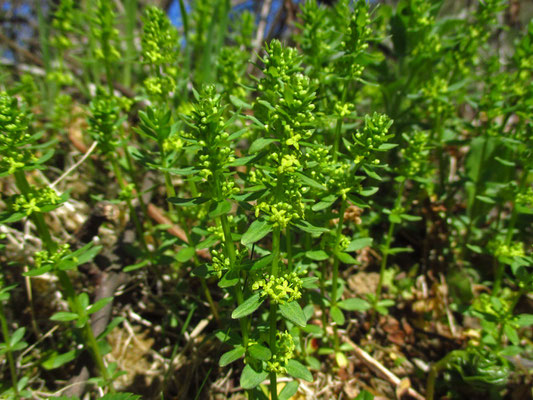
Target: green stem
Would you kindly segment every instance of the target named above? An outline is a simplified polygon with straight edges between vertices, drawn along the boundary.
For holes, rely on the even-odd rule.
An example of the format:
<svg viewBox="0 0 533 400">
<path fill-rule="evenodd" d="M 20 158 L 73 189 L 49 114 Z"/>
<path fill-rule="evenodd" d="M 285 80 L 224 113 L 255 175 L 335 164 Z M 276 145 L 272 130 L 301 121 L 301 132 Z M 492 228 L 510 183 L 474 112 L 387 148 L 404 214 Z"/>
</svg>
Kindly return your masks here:
<svg viewBox="0 0 533 400">
<path fill-rule="evenodd" d="M 396 224 L 394 222 L 390 222 L 390 223 L 385 243 L 383 250 L 383 254 L 381 263 L 380 268 L 380 272 L 378 284 L 376 289 L 375 302 L 379 302 L 381 295 L 384 277 L 386 267 L 394 230 Z M 403 191 L 405 180 L 402 180 L 399 185 L 398 192 L 394 207 L 393 212 L 401 206 Z M 375 315 L 375 309 L 372 316 L 372 322 L 374 321 Z"/>
<path fill-rule="evenodd" d="M 148 254 L 148 247 L 145 240 L 144 233 L 143 229 L 137 214 L 129 197 L 126 201 L 128 206 L 132 220 L 134 223 L 139 239 L 144 251 Z M 110 157 L 110 159 L 115 176 L 121 189 L 124 190 L 125 186 L 122 174 L 118 163 L 114 157 Z"/>
<path fill-rule="evenodd" d="M 287 267 L 289 272 L 292 272 L 293 268 L 292 247 L 292 237 L 291 232 L 289 227 L 287 226 L 285 230 L 286 248 L 287 263 Z"/>
<path fill-rule="evenodd" d="M 434 364 L 430 369 L 427 380 L 426 385 L 426 400 L 434 400 L 435 385 L 436 379 L 440 371 L 444 369 L 448 363 L 450 359 L 454 356 L 454 351 L 448 353 L 445 357 Z"/>
<path fill-rule="evenodd" d="M 339 247 L 342 235 L 342 231 L 344 220 L 344 214 L 346 207 L 346 201 L 343 199 L 341 199 L 341 204 L 339 212 L 339 220 L 336 228 L 335 239 L 334 256 L 334 260 L 332 278 L 332 289 L 331 294 L 330 307 L 334 307 L 337 303 L 338 289 L 339 263 L 340 263 L 337 253 L 340 251 Z M 337 331 L 338 328 L 336 324 L 333 325 L 334 333 L 334 346 L 335 352 L 339 352 L 339 339 Z"/>
<path fill-rule="evenodd" d="M 20 397 L 18 389 L 18 381 L 16 371 L 15 364 L 10 344 L 11 338 L 9 332 L 8 326 L 4 310 L 3 305 L 0 301 L 0 320 L 4 341 L 7 347 L 6 352 L 7 357 L 11 376 L 12 386 L 14 393 L 14 398 L 19 399 Z"/>
<path fill-rule="evenodd" d="M 50 252 L 54 252 L 57 248 L 57 244 L 53 240 L 49 231 L 48 227 L 45 222 L 43 214 L 39 212 L 33 212 L 31 217 L 36 226 L 39 236 L 43 243 L 45 248 Z M 29 184 L 23 171 L 16 171 L 14 174 L 17 187 L 21 193 L 25 197 L 29 200 L 29 195 L 31 191 L 31 188 Z"/>
<path fill-rule="evenodd" d="M 103 357 L 93 332 L 90 320 L 88 320 L 84 326 L 82 331 L 85 341 L 94 360 L 106 385 L 111 392 L 115 392 L 111 383 L 108 371 L 103 360 Z M 65 293 L 70 309 L 79 315 L 83 318 L 87 317 L 85 309 L 80 304 L 75 292 L 74 288 L 70 279 L 65 271 L 58 270 L 56 273 Z"/>
<path fill-rule="evenodd" d="M 341 135 L 343 120 L 342 116 L 337 119 L 335 130 L 334 138 L 333 159 L 333 163 L 337 162 L 338 157 L 338 153 Z M 341 98 L 341 103 L 343 106 L 347 95 L 347 85 L 345 82 Z"/>
<path fill-rule="evenodd" d="M 137 0 L 125 0 L 126 16 L 126 54 L 124 74 L 124 84 L 127 88 L 131 86 L 133 66 L 134 65 L 133 61 L 135 57 L 136 53 L 135 45 L 134 41 L 135 37 L 135 27 L 137 15 Z"/>
<path fill-rule="evenodd" d="M 277 313 L 278 305 L 273 301 L 270 302 L 269 321 L 269 344 L 272 355 L 276 355 L 277 340 L 276 342 L 277 330 Z M 279 274 L 280 243 L 281 231 L 279 227 L 275 227 L 273 232 L 272 241 L 272 251 L 273 257 L 271 269 L 271 279 L 277 278 Z M 270 382 L 271 400 L 278 400 L 277 387 L 277 379 L 276 372 L 272 371 L 270 373 Z"/>
<path fill-rule="evenodd" d="M 481 176 L 483 169 L 484 171 L 483 165 L 485 157 L 488 142 L 488 138 L 484 137 L 483 145 L 481 151 L 480 164 L 477 171 L 474 183 L 473 193 L 473 197 L 471 207 L 467 210 L 468 222 L 467 230 L 465 235 L 463 245 L 463 249 L 465 249 L 470 237 L 473 226 L 474 221 L 474 217 L 473 213 L 475 209 L 476 203 L 476 198 L 478 193 L 481 180 Z"/>
<path fill-rule="evenodd" d="M 504 271 L 505 264 L 499 261 L 497 261 L 493 291 L 493 294 L 497 296 L 501 289 L 501 284 L 503 279 Z M 511 217 L 507 231 L 505 242 L 505 246 L 509 246 L 512 240 L 514 232 L 514 228 L 516 224 L 518 217 L 518 213 L 515 205 L 512 212 Z M 528 179 L 529 171 L 526 166 L 523 172 L 521 179 L 520 178 L 518 193 L 522 192 Z"/>
</svg>

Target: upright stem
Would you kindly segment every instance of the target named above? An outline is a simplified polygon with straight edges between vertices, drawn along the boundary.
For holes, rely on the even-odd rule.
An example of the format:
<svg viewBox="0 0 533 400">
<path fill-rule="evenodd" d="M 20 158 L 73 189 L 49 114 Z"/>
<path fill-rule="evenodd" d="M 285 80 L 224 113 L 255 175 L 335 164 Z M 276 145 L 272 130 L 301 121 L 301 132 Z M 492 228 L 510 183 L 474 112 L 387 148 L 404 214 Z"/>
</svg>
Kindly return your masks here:
<svg viewBox="0 0 533 400">
<path fill-rule="evenodd" d="M 144 236 L 144 232 L 141 224 L 137 214 L 129 197 L 126 201 L 130 212 L 130 215 L 133 221 L 142 246 L 144 251 L 148 254 L 148 248 Z M 120 168 L 115 158 L 111 157 L 111 162 L 114 173 L 117 180 L 121 189 L 125 188 L 124 182 Z"/>
<path fill-rule="evenodd" d="M 338 154 L 339 146 L 341 135 L 343 120 L 342 116 L 337 119 L 335 130 L 334 143 L 333 156 L 333 160 L 334 164 L 336 162 L 338 158 Z M 347 84 L 345 83 L 341 97 L 341 102 L 343 106 L 347 95 Z"/>
<path fill-rule="evenodd" d="M 14 397 L 18 400 L 20 397 L 18 389 L 18 382 L 15 364 L 10 344 L 11 339 L 3 306 L 3 305 L 0 301 L 0 320 L 4 341 L 8 348 L 6 352 L 7 357 L 11 376 L 12 386 L 14 393 Z"/>
<path fill-rule="evenodd" d="M 35 224 L 40 237 L 46 249 L 51 252 L 55 251 L 57 248 L 57 244 L 53 240 L 49 231 L 48 227 L 45 222 L 43 214 L 39 212 L 34 212 L 31 217 Z M 17 187 L 23 196 L 29 199 L 29 195 L 31 191 L 30 186 L 23 171 L 16 171 L 14 174 Z"/>
<path fill-rule="evenodd" d="M 85 341 L 88 346 L 93 359 L 96 364 L 105 383 L 111 392 L 114 392 L 114 388 L 110 381 L 109 373 L 104 363 L 102 354 L 101 354 L 100 349 L 93 332 L 90 322 L 87 322 L 83 328 L 82 332 L 85 337 Z M 86 314 L 86 310 L 80 305 L 73 286 L 70 279 L 65 271 L 57 271 L 58 278 L 66 294 L 70 309 L 85 318 Z"/>
<path fill-rule="evenodd" d="M 346 201 L 343 199 L 341 199 L 341 204 L 339 212 L 339 220 L 336 228 L 335 239 L 334 256 L 334 260 L 332 278 L 332 286 L 330 306 L 333 307 L 337 305 L 338 287 L 339 263 L 338 252 L 342 234 L 342 230 L 344 221 L 344 214 L 346 207 Z M 334 333 L 334 348 L 336 353 L 339 349 L 339 339 L 337 331 L 338 328 L 336 324 L 333 325 Z"/>
<path fill-rule="evenodd" d="M 133 61 L 135 57 L 136 53 L 135 45 L 134 40 L 135 26 L 137 15 L 137 0 L 126 0 L 125 4 L 126 12 L 126 55 L 124 75 L 124 85 L 129 88 L 131 85 L 133 65 Z"/>
<path fill-rule="evenodd" d="M 289 227 L 288 226 L 285 230 L 286 248 L 287 263 L 287 267 L 288 271 L 292 272 L 293 268 L 292 249 L 292 237 L 291 232 Z"/>
<path fill-rule="evenodd" d="M 475 179 L 473 193 L 473 197 L 471 207 L 467 210 L 468 220 L 468 224 L 466 233 L 464 239 L 463 245 L 463 249 L 465 249 L 468 243 L 473 226 L 474 220 L 473 210 L 475 210 L 476 203 L 476 199 L 478 192 L 481 180 L 481 174 L 483 170 L 483 163 L 485 158 L 486 150 L 488 142 L 488 138 L 484 137 L 483 145 L 481 150 L 480 165 L 479 164 Z"/>
<path fill-rule="evenodd" d="M 383 249 L 383 253 L 382 260 L 380 267 L 380 272 L 379 279 L 376 291 L 375 301 L 378 302 L 380 299 L 382 290 L 383 282 L 385 271 L 387 264 L 388 256 L 393 235 L 394 231 L 395 224 L 394 222 L 390 222 L 389 228 L 386 239 L 385 245 Z M 403 180 L 399 185 L 397 198 L 395 202 L 394 209 L 398 209 L 401 205 L 404 185 L 405 181 Z"/>
<path fill-rule="evenodd" d="M 504 273 L 504 269 L 505 265 L 498 260 L 496 267 L 494 284 L 493 291 L 493 295 L 498 295 L 500 291 Z M 511 217 L 507 231 L 505 242 L 504 245 L 509 246 L 511 242 L 514 232 L 514 228 L 516 224 L 518 217 L 518 213 L 515 205 L 512 212 Z M 525 168 L 521 177 L 518 190 L 520 193 L 523 189 L 527 181 L 529 173 L 529 169 Z"/>
<path fill-rule="evenodd" d="M 269 323 L 269 344 L 272 355 L 276 354 L 277 338 L 277 315 L 278 305 L 273 301 L 270 302 Z M 273 232 L 272 243 L 272 251 L 273 257 L 271 269 L 271 279 L 277 278 L 279 274 L 280 241 L 281 233 L 280 228 L 276 227 Z M 277 379 L 276 372 L 272 371 L 270 373 L 270 382 L 271 400 L 278 400 L 277 387 Z"/>
</svg>

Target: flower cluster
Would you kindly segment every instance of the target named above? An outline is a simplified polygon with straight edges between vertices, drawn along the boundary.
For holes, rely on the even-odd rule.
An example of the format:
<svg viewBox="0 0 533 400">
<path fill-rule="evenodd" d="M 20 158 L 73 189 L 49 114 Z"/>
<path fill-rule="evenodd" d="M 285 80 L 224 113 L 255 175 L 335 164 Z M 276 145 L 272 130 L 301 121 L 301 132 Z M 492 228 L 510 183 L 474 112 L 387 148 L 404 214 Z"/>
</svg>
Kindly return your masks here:
<svg viewBox="0 0 533 400">
<path fill-rule="evenodd" d="M 35 212 L 45 212 L 50 211 L 49 208 L 54 208 L 61 203 L 61 199 L 57 194 L 53 188 L 43 188 L 37 189 L 33 188 L 25 195 L 16 195 L 12 198 L 11 209 L 15 212 L 21 212 L 28 216 Z"/>
<path fill-rule="evenodd" d="M 62 259 L 70 253 L 70 247 L 67 243 L 59 246 L 55 252 L 51 253 L 45 250 L 34 253 L 34 263 L 35 269 L 40 269 L 47 266 L 54 266 L 59 263 Z"/>
<path fill-rule="evenodd" d="M 211 252 L 212 260 L 212 264 L 211 264 L 216 276 L 220 279 L 224 271 L 228 270 L 231 266 L 231 260 L 226 256 L 222 250 L 212 250 Z"/>
<path fill-rule="evenodd" d="M 91 114 L 89 117 L 89 130 L 94 139 L 97 141 L 100 149 L 103 154 L 109 154 L 113 153 L 118 144 L 118 137 L 117 133 L 118 129 L 120 111 L 120 107 L 116 97 L 109 94 L 102 90 L 98 90 L 97 94 L 90 104 L 89 109 Z"/>
<path fill-rule="evenodd" d="M 349 23 L 342 41 L 341 46 L 342 51 L 344 51 L 344 55 L 341 59 L 342 68 L 345 72 L 345 76 L 353 79 L 357 79 L 362 75 L 363 67 L 358 61 L 358 57 L 368 48 L 368 41 L 372 33 L 369 6 L 366 1 L 356 1 L 354 11 L 350 18 Z"/>
<path fill-rule="evenodd" d="M 533 187 L 528 187 L 527 189 L 522 192 L 518 193 L 516 196 L 516 204 L 525 208 L 533 208 Z"/>
<path fill-rule="evenodd" d="M 393 136 L 387 133 L 392 123 L 389 117 L 383 114 L 374 113 L 372 116 L 366 115 L 363 128 L 357 131 L 353 136 L 353 140 L 354 144 L 351 147 L 352 154 L 354 162 L 357 165 L 364 163 L 377 165 L 381 162 L 376 158 L 377 152 L 385 150 L 382 146 Z"/>
<path fill-rule="evenodd" d="M 177 32 L 164 12 L 159 7 L 151 6 L 146 8 L 143 20 L 143 33 L 141 39 L 143 63 L 151 65 L 153 74 L 144 80 L 144 86 L 148 94 L 155 99 L 163 100 L 176 88 L 176 81 L 175 77 L 176 71 L 172 65 L 176 62 L 177 56 L 179 53 L 179 44 Z"/>
<path fill-rule="evenodd" d="M 26 111 L 24 107 L 19 106 L 18 100 L 4 92 L 0 92 L 0 151 L 2 155 L 0 162 L 0 175 L 11 174 L 28 166 L 33 161 L 37 161 L 32 152 L 28 149 L 24 147 L 33 141 L 29 132 L 30 116 Z"/>
<path fill-rule="evenodd" d="M 217 77 L 222 87 L 225 87 L 225 92 L 226 96 L 233 95 L 243 99 L 246 95 L 246 91 L 242 85 L 244 81 L 243 77 L 246 70 L 248 59 L 248 54 L 245 50 L 227 46 L 222 48 L 218 57 L 217 70 Z"/>
<path fill-rule="evenodd" d="M 436 75 L 433 79 L 429 80 L 421 90 L 421 95 L 428 101 L 428 107 L 427 109 L 430 115 L 448 115 L 454 111 L 454 106 L 450 103 L 448 98 L 449 94 L 447 80 Z"/>
<path fill-rule="evenodd" d="M 115 18 L 115 14 L 113 10 L 113 3 L 107 0 L 96 0 L 96 9 L 94 21 L 94 25 L 92 29 L 92 33 L 97 40 L 100 46 L 96 49 L 95 54 L 96 58 L 104 60 L 107 65 L 116 60 L 119 60 L 121 56 L 117 48 L 113 43 L 118 41 L 119 35 L 119 31 L 114 26 Z"/>
<path fill-rule="evenodd" d="M 145 13 L 143 19 L 143 33 L 141 39 L 143 62 L 149 64 L 156 66 L 160 66 L 174 62 L 179 43 L 178 42 L 177 30 L 173 26 L 163 10 L 154 6 L 150 6 L 145 9 Z"/>
<path fill-rule="evenodd" d="M 271 372 L 275 372 L 277 374 L 286 374 L 286 366 L 289 360 L 291 360 L 294 356 L 295 346 L 294 341 L 292 336 L 289 332 L 286 331 L 282 332 L 276 332 L 276 350 L 269 361 L 267 361 L 267 370 Z"/>
<path fill-rule="evenodd" d="M 52 26 L 58 33 L 58 35 L 52 38 L 51 43 L 52 45 L 62 51 L 72 47 L 73 45 L 68 35 L 74 31 L 74 27 L 76 23 L 74 20 L 74 0 L 61 0 L 56 10 L 53 15 Z"/>
<path fill-rule="evenodd" d="M 427 171 L 428 166 L 429 148 L 428 144 L 429 140 L 429 137 L 426 131 L 417 131 L 411 136 L 403 135 L 408 145 L 402 148 L 401 154 L 404 158 L 404 162 L 401 168 L 401 174 L 406 178 L 413 178 L 422 177 Z"/>
<path fill-rule="evenodd" d="M 227 165 L 235 160 L 234 151 L 229 145 L 229 134 L 225 129 L 225 125 L 223 119 L 224 108 L 221 104 L 221 98 L 220 94 L 216 93 L 214 86 L 210 85 L 205 87 L 200 96 L 199 100 L 195 105 L 190 117 L 186 120 L 194 132 L 194 138 L 200 146 L 199 157 L 200 174 L 204 179 L 209 180 L 214 174 L 218 174 L 224 171 L 227 167 Z"/>
<path fill-rule="evenodd" d="M 277 304 L 283 304 L 291 302 L 302 297 L 301 290 L 303 282 L 296 272 L 291 272 L 278 277 L 270 276 L 266 279 L 255 281 L 252 287 L 253 291 L 261 289 L 261 296 L 265 297 L 269 297 L 271 301 Z"/>
<path fill-rule="evenodd" d="M 494 256 L 499 259 L 504 258 L 508 258 L 521 257 L 525 256 L 524 243 L 520 242 L 514 242 L 507 244 L 500 240 L 495 240 L 489 244 L 489 248 L 493 251 Z"/>
</svg>

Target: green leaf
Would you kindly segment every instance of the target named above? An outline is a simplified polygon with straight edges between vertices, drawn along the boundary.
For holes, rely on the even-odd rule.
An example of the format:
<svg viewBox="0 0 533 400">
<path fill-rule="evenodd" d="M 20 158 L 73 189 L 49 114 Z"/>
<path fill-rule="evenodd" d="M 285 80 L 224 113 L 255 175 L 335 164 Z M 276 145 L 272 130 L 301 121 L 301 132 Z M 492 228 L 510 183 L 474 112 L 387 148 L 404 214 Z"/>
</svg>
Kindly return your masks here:
<svg viewBox="0 0 533 400">
<path fill-rule="evenodd" d="M 324 251 L 322 250 L 317 250 L 313 251 L 307 251 L 305 254 L 306 257 L 312 260 L 317 261 L 321 261 L 325 260 L 329 258 L 328 254 Z"/>
<path fill-rule="evenodd" d="M 56 321 L 66 322 L 71 321 L 78 319 L 78 314 L 70 312 L 58 312 L 50 317 L 51 320 Z"/>
<path fill-rule="evenodd" d="M 278 139 L 268 138 L 257 138 L 251 145 L 248 151 L 251 154 L 255 153 L 261 150 L 270 144 L 276 142 L 277 140 Z"/>
<path fill-rule="evenodd" d="M 359 264 L 359 262 L 349 254 L 344 252 L 338 252 L 336 255 L 340 262 L 344 263 L 345 264 Z"/>
<path fill-rule="evenodd" d="M 286 384 L 281 391 L 278 396 L 278 400 L 290 400 L 292 396 L 293 396 L 297 393 L 299 385 L 299 381 L 291 381 Z"/>
<path fill-rule="evenodd" d="M 412 248 L 408 247 L 394 247 L 396 248 L 391 248 L 388 250 L 388 254 L 392 255 L 402 253 L 409 253 L 414 251 Z"/>
<path fill-rule="evenodd" d="M 141 262 L 124 267 L 123 271 L 125 272 L 129 272 L 142 268 L 150 263 L 150 259 L 146 259 L 142 261 Z"/>
<path fill-rule="evenodd" d="M 270 350 L 266 347 L 259 344 L 253 344 L 255 345 L 250 346 L 248 350 L 249 353 L 251 357 L 256 359 L 259 360 L 266 361 L 271 359 L 272 355 Z"/>
<path fill-rule="evenodd" d="M 306 277 L 302 278 L 302 287 L 306 289 L 317 289 L 318 287 L 316 284 L 317 280 L 318 282 L 318 277 Z"/>
<path fill-rule="evenodd" d="M 482 254 L 483 252 L 482 248 L 478 246 L 469 244 L 468 244 L 465 246 L 473 252 L 478 254 Z"/>
<path fill-rule="evenodd" d="M 166 200 L 173 204 L 180 206 L 200 205 L 208 201 L 210 199 L 205 197 L 187 198 L 171 197 Z"/>
<path fill-rule="evenodd" d="M 314 236 L 319 236 L 324 233 L 330 231 L 330 230 L 326 228 L 318 227 L 312 225 L 308 222 L 306 221 L 302 221 L 293 225 L 297 227 L 301 230 L 308 233 L 312 234 Z"/>
<path fill-rule="evenodd" d="M 98 311 L 104 307 L 108 304 L 113 301 L 113 297 L 107 297 L 99 300 L 87 308 L 87 314 L 89 315 L 94 313 Z"/>
<path fill-rule="evenodd" d="M 423 219 L 419 216 L 407 214 L 401 214 L 401 218 L 404 220 L 413 222 L 417 221 L 421 221 L 419 220 Z"/>
<path fill-rule="evenodd" d="M 246 349 L 242 346 L 240 345 L 235 348 L 227 352 L 222 355 L 219 361 L 219 366 L 223 367 L 229 364 L 230 364 L 244 356 L 246 352 Z"/>
<path fill-rule="evenodd" d="M 370 188 L 359 191 L 360 196 L 369 197 L 376 193 L 379 189 L 378 187 L 370 187 Z"/>
<path fill-rule="evenodd" d="M 280 304 L 279 308 L 282 315 L 284 317 L 288 320 L 302 327 L 305 327 L 307 320 L 303 311 L 297 301 L 291 301 L 291 302 Z"/>
<path fill-rule="evenodd" d="M 20 327 L 22 328 L 18 328 L 15 332 L 14 331 L 10 339 L 9 347 L 13 348 L 16 344 L 20 342 L 20 341 L 23 337 L 25 332 L 25 328 L 24 327 Z"/>
<path fill-rule="evenodd" d="M 533 314 L 521 314 L 516 317 L 516 321 L 518 325 L 522 327 L 531 326 L 533 325 Z"/>
<path fill-rule="evenodd" d="M 240 108 L 251 109 L 252 107 L 252 105 L 244 101 L 233 95 L 230 95 L 229 98 L 231 102 L 235 107 Z"/>
<path fill-rule="evenodd" d="M 317 203 L 312 206 L 312 210 L 315 211 L 319 211 L 326 208 L 330 207 L 338 198 L 339 197 L 334 195 L 330 195 L 323 198 Z"/>
<path fill-rule="evenodd" d="M 245 246 L 252 244 L 260 240 L 268 234 L 272 230 L 272 226 L 264 219 L 258 219 L 251 223 L 248 229 L 243 235 L 241 239 L 241 243 Z"/>
<path fill-rule="evenodd" d="M 354 400 L 373 400 L 374 398 L 374 396 L 369 392 L 365 390 L 362 390 Z"/>
<path fill-rule="evenodd" d="M 240 384 L 243 389 L 247 390 L 252 389 L 256 387 L 264 381 L 268 376 L 268 371 L 255 371 L 248 363 L 244 368 L 241 375 L 240 380 Z"/>
<path fill-rule="evenodd" d="M 347 252 L 353 252 L 372 245 L 373 239 L 369 237 L 365 238 L 361 238 L 351 241 L 345 250 Z"/>
<path fill-rule="evenodd" d="M 343 313 L 339 307 L 337 306 L 332 306 L 330 310 L 330 314 L 332 319 L 336 324 L 340 326 L 344 325 L 345 321 L 345 317 Z"/>
<path fill-rule="evenodd" d="M 310 178 L 302 173 L 296 172 L 295 175 L 298 176 L 301 182 L 306 185 L 320 190 L 326 190 L 326 187 L 322 185 L 314 179 Z"/>
<path fill-rule="evenodd" d="M 516 163 L 512 161 L 508 160 L 506 160 L 497 156 L 496 155 L 495 160 L 496 160 L 503 165 L 509 167 L 516 167 Z"/>
<path fill-rule="evenodd" d="M 239 306 L 233 311 L 232 316 L 233 319 L 238 319 L 249 315 L 259 308 L 262 303 L 265 300 L 261 298 L 260 293 L 256 293 L 247 299 Z"/>
<path fill-rule="evenodd" d="M 213 219 L 225 214 L 229 213 L 231 210 L 232 206 L 230 202 L 226 200 L 222 200 L 222 201 L 215 203 L 216 205 L 213 210 L 208 213 L 209 217 Z"/>
<path fill-rule="evenodd" d="M 505 322 L 504 327 L 504 332 L 507 337 L 514 345 L 518 345 L 520 341 L 517 330 L 510 324 Z"/>
<path fill-rule="evenodd" d="M 115 393 L 113 394 L 107 394 L 103 396 L 100 400 L 140 400 L 141 396 L 130 393 Z"/>
<path fill-rule="evenodd" d="M 191 246 L 192 247 L 184 247 L 180 249 L 176 255 L 176 260 L 181 263 L 187 262 L 188 261 L 194 257 L 196 249 L 195 248 Z"/>
<path fill-rule="evenodd" d="M 49 264 L 37 269 L 32 269 L 27 272 L 23 273 L 23 275 L 29 277 L 33 277 L 37 276 L 42 275 L 52 270 L 53 266 L 52 264 Z"/>
<path fill-rule="evenodd" d="M 91 242 L 78 250 L 72 253 L 69 257 L 75 260 L 77 265 L 81 265 L 86 263 L 93 259 L 101 250 L 104 246 L 94 246 Z"/>
<path fill-rule="evenodd" d="M 226 288 L 235 286 L 239 281 L 240 279 L 239 271 L 237 270 L 229 270 L 223 275 L 218 284 L 219 288 Z"/>
<path fill-rule="evenodd" d="M 42 364 L 45 369 L 50 370 L 55 369 L 75 359 L 78 353 L 78 350 L 72 350 L 66 353 L 60 354 L 54 351 Z"/>
<path fill-rule="evenodd" d="M 309 370 L 305 366 L 299 362 L 291 358 L 288 362 L 286 367 L 287 373 L 295 378 L 302 379 L 309 382 L 313 382 L 313 377 Z"/>
<path fill-rule="evenodd" d="M 362 168 L 364 171 L 369 177 L 379 181 L 382 181 L 382 179 L 374 170 L 363 165 Z"/>
<path fill-rule="evenodd" d="M 371 307 L 370 303 L 365 300 L 358 298 L 350 298 L 341 301 L 337 303 L 338 307 L 347 311 L 365 311 L 370 309 Z"/>
<path fill-rule="evenodd" d="M 493 199 L 489 197 L 480 195 L 478 195 L 477 194 L 476 199 L 486 204 L 488 204 L 492 205 L 496 204 L 496 201 Z"/>
</svg>

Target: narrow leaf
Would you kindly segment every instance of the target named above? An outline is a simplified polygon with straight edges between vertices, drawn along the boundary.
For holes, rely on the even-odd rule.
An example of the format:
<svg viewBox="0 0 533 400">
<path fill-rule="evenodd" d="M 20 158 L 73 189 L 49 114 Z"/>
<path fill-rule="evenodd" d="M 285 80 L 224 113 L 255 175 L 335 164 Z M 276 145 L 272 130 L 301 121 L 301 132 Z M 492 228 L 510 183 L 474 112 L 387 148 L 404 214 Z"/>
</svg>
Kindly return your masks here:
<svg viewBox="0 0 533 400">
<path fill-rule="evenodd" d="M 252 244 L 260 240 L 268 234 L 272 230 L 272 226 L 264 219 L 258 219 L 251 224 L 248 229 L 243 235 L 241 239 L 241 243 L 245 246 Z"/>
<path fill-rule="evenodd" d="M 268 375 L 268 371 L 262 371 L 256 372 L 248 363 L 244 368 L 241 375 L 240 380 L 240 384 L 243 389 L 247 390 L 252 389 L 256 387 L 260 384 L 266 379 Z"/>
<path fill-rule="evenodd" d="M 303 311 L 297 301 L 291 301 L 291 302 L 280 304 L 279 308 L 281 313 L 285 318 L 294 323 L 305 328 L 307 320 Z"/>
<path fill-rule="evenodd" d="M 295 378 L 302 379 L 309 382 L 313 382 L 313 377 L 309 370 L 305 366 L 299 362 L 291 358 L 288 362 L 286 367 L 287 373 Z"/>
<path fill-rule="evenodd" d="M 243 357 L 246 352 L 246 350 L 243 346 L 239 346 L 227 352 L 222 355 L 219 361 L 219 366 L 223 367 L 227 365 L 232 363 L 242 357 Z"/>
<path fill-rule="evenodd" d="M 338 307 L 347 311 L 365 311 L 371 308 L 371 305 L 366 301 L 362 299 L 358 298 L 351 298 L 349 299 L 343 300 L 337 303 Z"/>
<path fill-rule="evenodd" d="M 238 319 L 246 316 L 252 313 L 259 308 L 259 307 L 264 301 L 258 292 L 250 297 L 246 300 L 239 306 L 233 311 L 232 316 L 233 319 Z"/>
</svg>

